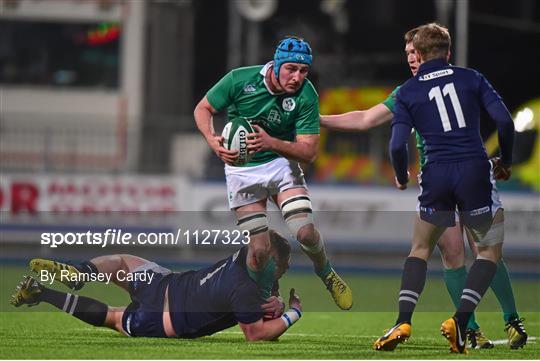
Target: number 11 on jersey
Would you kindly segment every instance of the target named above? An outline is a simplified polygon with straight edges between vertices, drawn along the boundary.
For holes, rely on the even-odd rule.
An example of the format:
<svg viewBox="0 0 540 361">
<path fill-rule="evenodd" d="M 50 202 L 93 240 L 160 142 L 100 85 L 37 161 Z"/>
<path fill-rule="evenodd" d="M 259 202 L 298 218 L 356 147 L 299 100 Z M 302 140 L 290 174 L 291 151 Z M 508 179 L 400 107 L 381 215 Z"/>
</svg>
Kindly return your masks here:
<svg viewBox="0 0 540 361">
<path fill-rule="evenodd" d="M 453 82 L 452 83 L 448 83 L 443 87 L 442 92 L 439 86 L 433 87 L 428 93 L 430 101 L 435 99 L 443 127 L 444 131 L 447 132 L 452 130 L 447 110 L 444 101 L 443 96 L 449 95 L 456 117 L 459 128 L 467 127 L 466 125 L 461 106 Z"/>
</svg>

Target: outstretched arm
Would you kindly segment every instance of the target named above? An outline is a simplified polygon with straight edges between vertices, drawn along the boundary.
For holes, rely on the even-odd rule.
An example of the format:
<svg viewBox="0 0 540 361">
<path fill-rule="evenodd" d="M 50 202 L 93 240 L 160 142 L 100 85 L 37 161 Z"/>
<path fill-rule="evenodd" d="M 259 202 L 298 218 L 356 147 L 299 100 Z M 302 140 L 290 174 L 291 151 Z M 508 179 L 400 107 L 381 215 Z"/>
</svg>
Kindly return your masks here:
<svg viewBox="0 0 540 361">
<path fill-rule="evenodd" d="M 320 122 L 321 126 L 331 130 L 344 131 L 364 131 L 370 129 L 387 122 L 392 119 L 392 113 L 384 104 L 380 103 L 366 110 L 353 111 L 346 113 L 335 115 L 320 115 Z"/>
</svg>

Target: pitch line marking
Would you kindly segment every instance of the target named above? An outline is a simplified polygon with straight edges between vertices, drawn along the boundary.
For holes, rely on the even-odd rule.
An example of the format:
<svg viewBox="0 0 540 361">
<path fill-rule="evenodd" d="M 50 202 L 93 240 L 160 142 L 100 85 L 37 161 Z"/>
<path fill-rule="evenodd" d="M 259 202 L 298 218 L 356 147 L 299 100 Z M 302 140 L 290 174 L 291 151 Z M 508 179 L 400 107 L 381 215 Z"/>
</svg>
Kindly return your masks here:
<svg viewBox="0 0 540 361">
<path fill-rule="evenodd" d="M 503 339 L 499 340 L 492 340 L 493 344 L 498 345 L 504 345 L 508 343 L 508 340 L 506 339 Z M 529 336 L 527 340 L 527 344 L 528 343 L 531 341 L 534 341 L 530 343 L 536 343 L 535 340 L 537 340 L 537 337 L 533 337 Z"/>
<path fill-rule="evenodd" d="M 330 335 L 303 333 L 285 333 L 281 336 L 285 336 L 312 337 L 337 337 L 358 338 L 376 338 L 380 335 Z M 502 345 L 507 343 L 509 341 L 506 339 L 502 339 L 498 340 L 491 341 L 496 345 Z M 243 334 L 243 332 L 239 331 L 222 331 L 218 334 Z M 534 341 L 530 343 L 536 343 L 537 337 L 529 336 L 527 342 Z M 420 337 L 420 338 L 432 340 L 438 340 L 438 338 L 430 338 Z"/>
<path fill-rule="evenodd" d="M 335 337 L 358 338 L 377 338 L 381 335 L 330 335 L 303 333 L 285 333 L 280 337 L 286 336 L 295 337 L 293 336 L 302 337 Z M 239 334 L 243 335 L 243 331 L 220 331 L 215 334 Z M 507 344 L 508 340 L 506 339 L 502 339 L 498 340 L 492 340 L 493 344 L 498 345 L 503 345 Z M 528 343 L 536 343 L 537 338 L 539 337 L 529 336 L 527 342 Z M 98 328 L 93 331 L 111 332 L 115 330 L 103 329 Z M 422 337 L 417 337 L 414 339 L 421 339 L 438 340 L 438 338 Z M 76 328 L 72 331 L 88 331 L 88 328 Z"/>
</svg>

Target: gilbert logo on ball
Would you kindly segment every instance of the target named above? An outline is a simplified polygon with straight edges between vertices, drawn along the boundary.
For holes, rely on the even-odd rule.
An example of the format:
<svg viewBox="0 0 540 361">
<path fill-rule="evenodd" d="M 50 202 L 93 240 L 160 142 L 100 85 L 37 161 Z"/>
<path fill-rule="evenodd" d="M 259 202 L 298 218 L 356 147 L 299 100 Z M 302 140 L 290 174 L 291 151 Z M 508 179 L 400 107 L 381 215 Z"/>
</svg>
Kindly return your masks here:
<svg viewBox="0 0 540 361">
<path fill-rule="evenodd" d="M 237 150 L 239 153 L 235 165 L 240 166 L 249 162 L 252 157 L 248 154 L 247 145 L 247 137 L 249 133 L 253 133 L 254 130 L 250 123 L 244 118 L 236 118 L 227 123 L 223 130 L 222 135 L 224 138 L 224 147 L 229 150 Z"/>
</svg>

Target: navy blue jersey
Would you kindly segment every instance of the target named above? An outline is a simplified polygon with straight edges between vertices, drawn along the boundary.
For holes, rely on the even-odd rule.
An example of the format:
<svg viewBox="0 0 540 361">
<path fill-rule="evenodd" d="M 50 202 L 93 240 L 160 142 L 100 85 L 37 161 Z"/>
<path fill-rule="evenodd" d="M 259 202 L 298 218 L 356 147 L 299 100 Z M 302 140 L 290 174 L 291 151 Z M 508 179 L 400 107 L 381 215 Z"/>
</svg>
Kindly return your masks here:
<svg viewBox="0 0 540 361">
<path fill-rule="evenodd" d="M 486 159 L 487 155 L 480 134 L 480 109 L 485 108 L 497 124 L 502 155 L 506 164 L 511 163 L 511 157 L 513 137 L 513 122 L 501 98 L 482 74 L 474 70 L 450 65 L 442 59 L 433 59 L 422 64 L 416 76 L 408 80 L 399 90 L 396 96 L 396 104 L 392 127 L 391 155 L 398 179 L 402 184 L 406 183 L 406 141 L 413 127 L 423 137 L 426 162 L 449 162 L 475 158 Z"/>
<path fill-rule="evenodd" d="M 173 326 L 176 332 L 180 337 L 191 338 L 212 334 L 240 323 L 252 323 L 259 320 L 264 316 L 260 306 L 265 302 L 257 285 L 248 275 L 246 265 L 247 245 L 231 256 L 218 262 L 212 266 L 196 271 L 190 271 L 170 276 L 168 296 Z"/>
</svg>

